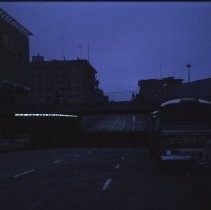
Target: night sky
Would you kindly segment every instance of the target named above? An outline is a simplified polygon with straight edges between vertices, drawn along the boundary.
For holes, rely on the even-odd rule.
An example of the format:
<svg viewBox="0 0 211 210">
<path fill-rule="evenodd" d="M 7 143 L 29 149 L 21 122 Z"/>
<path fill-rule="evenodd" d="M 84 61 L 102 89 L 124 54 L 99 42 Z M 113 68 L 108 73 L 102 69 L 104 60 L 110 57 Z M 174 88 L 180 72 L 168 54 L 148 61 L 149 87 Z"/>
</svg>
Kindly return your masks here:
<svg viewBox="0 0 211 210">
<path fill-rule="evenodd" d="M 199 3 L 192 2 L 192 3 L 167 2 L 162 3 L 156 2 L 147 3 L 141 2 L 109 2 L 105 3 L 101 2 L 84 2 L 76 3 L 70 2 L 60 3 L 52 2 L 46 3 L 42 2 L 30 3 L 4 3 L 0 2 L 0 7 L 6 11 L 13 17 L 32 32 L 34 35 L 30 37 L 30 56 L 35 55 L 39 52 L 46 60 L 57 59 L 63 59 L 63 55 L 68 59 L 87 58 L 88 40 L 90 44 L 90 62 L 98 72 L 97 77 L 100 82 L 100 86 L 105 92 L 138 90 L 138 80 L 142 79 L 161 78 L 160 63 L 163 77 L 173 76 L 183 79 L 187 82 L 187 72 L 186 63 L 192 64 L 191 73 L 191 80 L 196 80 L 211 77 L 211 2 Z"/>
</svg>

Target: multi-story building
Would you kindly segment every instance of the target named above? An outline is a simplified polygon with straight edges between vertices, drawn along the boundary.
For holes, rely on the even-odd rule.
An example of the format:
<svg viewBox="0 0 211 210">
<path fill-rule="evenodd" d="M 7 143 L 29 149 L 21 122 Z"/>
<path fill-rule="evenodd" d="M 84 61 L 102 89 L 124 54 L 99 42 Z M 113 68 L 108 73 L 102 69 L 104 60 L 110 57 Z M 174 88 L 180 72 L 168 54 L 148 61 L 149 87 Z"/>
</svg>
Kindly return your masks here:
<svg viewBox="0 0 211 210">
<path fill-rule="evenodd" d="M 137 97 L 140 100 L 145 101 L 151 103 L 159 103 L 163 101 L 167 100 L 172 97 L 172 93 L 174 92 L 175 88 L 181 87 L 182 85 L 182 79 L 176 79 L 173 77 L 166 77 L 168 78 L 158 79 L 153 79 L 143 80 L 139 80 L 138 84 L 140 88 L 139 93 Z"/>
<path fill-rule="evenodd" d="M 211 78 L 206 78 L 208 79 L 203 79 L 190 82 L 184 83 L 183 83 L 181 87 L 176 88 L 174 91 L 174 95 L 178 97 L 178 98 L 185 97 L 195 98 L 199 98 L 207 100 L 211 100 L 211 92 L 209 91 L 211 88 Z"/>
<path fill-rule="evenodd" d="M 24 64 L 28 62 L 29 62 L 29 40 L 28 36 L 32 35 L 32 33 L 30 32 L 23 26 L 19 23 L 5 11 L 0 8 L 0 63 L 1 68 L 0 73 L 0 78 L 3 79 L 16 82 L 18 81 L 17 75 L 19 74 L 20 64 Z"/>
<path fill-rule="evenodd" d="M 41 106 L 46 108 L 51 107 L 55 105 L 69 104 L 76 103 L 87 103 L 99 101 L 106 101 L 106 97 L 102 94 L 104 93 L 99 89 L 99 82 L 96 78 L 96 71 L 88 61 L 84 59 L 70 60 L 59 60 L 45 61 L 43 56 L 38 55 L 32 57 L 32 61 L 30 65 L 30 70 L 28 76 L 29 85 L 31 85 L 31 95 L 30 100 L 33 105 L 39 107 Z"/>
<path fill-rule="evenodd" d="M 139 84 L 140 88 L 139 93 L 136 98 L 137 101 L 142 102 L 157 104 L 159 104 L 163 102 L 164 101 L 177 98 L 199 98 L 207 100 L 211 100 L 211 94 L 209 90 L 210 90 L 211 86 L 211 78 L 204 79 L 186 83 L 181 82 L 184 80 L 180 79 L 176 79 L 173 77 L 169 77 L 163 79 L 157 80 L 159 79 L 140 80 L 138 84 Z"/>
<path fill-rule="evenodd" d="M 29 38 L 32 34 L 29 30 L 19 23 L 4 10 L 0 9 L 0 98 L 1 102 L 0 109 L 4 112 L 6 108 L 9 111 L 18 111 L 18 107 L 21 107 L 21 110 L 25 111 L 30 110 L 31 107 L 39 107 L 39 109 L 31 109 L 34 110 L 48 110 L 54 106 L 57 108 L 65 104 L 80 103 L 86 103 L 103 101 L 107 101 L 107 97 L 104 96 L 103 91 L 99 89 L 99 82 L 96 78 L 96 71 L 87 60 L 83 59 L 71 60 L 59 60 L 45 61 L 43 56 L 38 55 L 32 57 L 32 62 L 29 62 Z M 2 100 L 5 102 L 3 106 Z"/>
<path fill-rule="evenodd" d="M 19 23 L 5 11 L 0 8 L 0 93 L 1 105 L 0 107 L 1 111 L 6 111 L 4 110 L 10 111 L 14 109 L 23 103 L 25 96 L 27 95 L 28 89 L 25 85 L 25 78 L 24 80 L 25 72 L 25 66 L 29 61 L 29 40 L 28 36 L 33 34 L 24 27 L 24 26 Z"/>
</svg>

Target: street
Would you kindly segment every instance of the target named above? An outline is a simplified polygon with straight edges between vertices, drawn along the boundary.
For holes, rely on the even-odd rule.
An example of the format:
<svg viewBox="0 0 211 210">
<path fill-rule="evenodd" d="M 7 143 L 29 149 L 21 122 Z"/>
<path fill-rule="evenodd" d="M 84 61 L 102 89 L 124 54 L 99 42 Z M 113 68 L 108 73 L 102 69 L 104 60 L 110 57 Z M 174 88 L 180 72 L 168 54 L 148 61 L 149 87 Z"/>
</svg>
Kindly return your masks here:
<svg viewBox="0 0 211 210">
<path fill-rule="evenodd" d="M 70 149 L 39 150 L 33 151 L 20 151 L 4 154 L 0 154 L 0 202 L 1 210 L 42 210 L 46 209 L 57 210 L 68 210 L 72 209 L 85 210 L 111 209 L 114 210 L 149 210 L 156 209 L 189 210 L 210 209 L 209 195 L 205 193 L 203 196 L 195 197 L 191 191 L 189 176 L 182 170 L 161 170 L 157 163 L 149 157 L 148 150 L 144 148 L 134 149 L 78 148 Z"/>
</svg>

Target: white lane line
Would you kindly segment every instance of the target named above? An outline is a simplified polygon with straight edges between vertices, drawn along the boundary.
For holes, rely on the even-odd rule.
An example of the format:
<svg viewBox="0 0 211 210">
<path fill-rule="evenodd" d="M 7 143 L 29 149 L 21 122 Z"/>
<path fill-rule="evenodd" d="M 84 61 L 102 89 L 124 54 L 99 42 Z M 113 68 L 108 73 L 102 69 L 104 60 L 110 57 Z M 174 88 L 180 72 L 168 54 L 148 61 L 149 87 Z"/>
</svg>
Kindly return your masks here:
<svg viewBox="0 0 211 210">
<path fill-rule="evenodd" d="M 115 167 L 115 169 L 119 169 L 120 168 L 120 164 L 117 164 Z"/>
<path fill-rule="evenodd" d="M 121 160 L 124 160 L 126 158 L 123 156 L 122 155 Z"/>
<path fill-rule="evenodd" d="M 57 160 L 52 162 L 54 163 L 52 164 L 57 164 L 65 160 Z"/>
<path fill-rule="evenodd" d="M 30 169 L 32 170 L 28 170 L 23 172 L 19 174 L 14 175 L 13 177 L 15 178 L 26 175 L 27 174 L 31 173 L 35 171 L 34 169 Z"/>
<path fill-rule="evenodd" d="M 80 154 L 75 154 L 74 157 L 80 157 Z"/>
<path fill-rule="evenodd" d="M 105 191 L 108 187 L 109 185 L 112 180 L 112 179 L 109 178 L 104 184 L 102 190 Z"/>
</svg>

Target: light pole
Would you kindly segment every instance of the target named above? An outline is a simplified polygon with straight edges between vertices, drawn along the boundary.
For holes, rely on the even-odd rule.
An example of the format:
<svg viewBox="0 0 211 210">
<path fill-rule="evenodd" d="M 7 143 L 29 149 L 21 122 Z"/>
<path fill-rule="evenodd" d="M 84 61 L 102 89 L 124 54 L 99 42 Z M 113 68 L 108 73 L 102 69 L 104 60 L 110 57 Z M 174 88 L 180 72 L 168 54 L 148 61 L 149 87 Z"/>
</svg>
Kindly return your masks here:
<svg viewBox="0 0 211 210">
<path fill-rule="evenodd" d="M 190 76 L 191 64 L 187 64 L 186 66 L 188 70 L 188 81 L 190 84 Z"/>
</svg>

